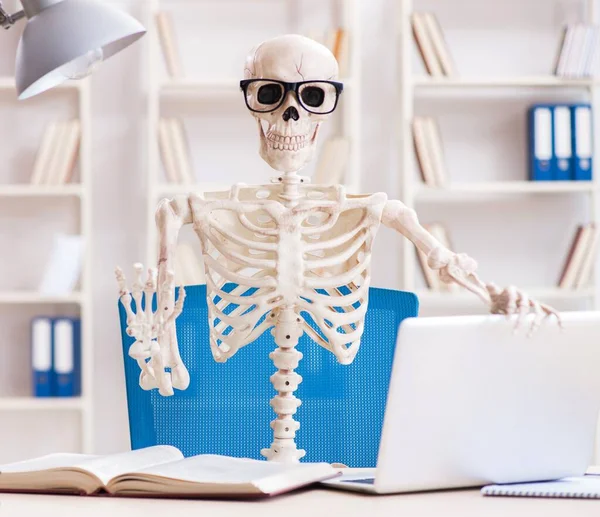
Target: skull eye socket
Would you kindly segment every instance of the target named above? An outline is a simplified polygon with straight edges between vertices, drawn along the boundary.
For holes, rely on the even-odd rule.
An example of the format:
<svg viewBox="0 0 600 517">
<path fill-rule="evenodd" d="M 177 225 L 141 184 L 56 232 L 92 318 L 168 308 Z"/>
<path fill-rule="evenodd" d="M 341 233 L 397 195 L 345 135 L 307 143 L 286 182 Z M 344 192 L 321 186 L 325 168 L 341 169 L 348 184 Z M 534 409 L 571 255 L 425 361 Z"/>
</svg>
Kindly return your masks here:
<svg viewBox="0 0 600 517">
<path fill-rule="evenodd" d="M 301 92 L 301 98 L 304 104 L 310 107 L 317 107 L 321 106 L 324 102 L 325 98 L 325 91 L 321 87 L 315 86 L 308 86 L 303 88 Z"/>
<path fill-rule="evenodd" d="M 281 100 L 283 94 L 281 85 L 274 83 L 270 83 L 260 86 L 257 95 L 257 99 L 260 104 L 266 105 L 270 105 L 275 104 Z"/>
</svg>

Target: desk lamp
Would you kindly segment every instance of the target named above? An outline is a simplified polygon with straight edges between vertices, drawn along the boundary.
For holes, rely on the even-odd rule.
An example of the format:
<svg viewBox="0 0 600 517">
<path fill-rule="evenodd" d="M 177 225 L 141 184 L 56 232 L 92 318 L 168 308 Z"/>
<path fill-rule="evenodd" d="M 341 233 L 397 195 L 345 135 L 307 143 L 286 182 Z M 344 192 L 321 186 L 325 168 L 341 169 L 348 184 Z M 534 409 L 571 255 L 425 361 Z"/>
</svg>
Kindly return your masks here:
<svg viewBox="0 0 600 517">
<path fill-rule="evenodd" d="M 81 79 L 91 74 L 100 62 L 107 59 L 135 42 L 147 31 L 135 18 L 96 0 L 22 0 L 23 10 L 9 15 L 0 2 L 0 25 L 7 30 L 20 19 L 26 18 L 27 22 L 18 46 L 16 58 L 16 85 L 19 99 L 23 100 L 48 90 L 70 79 Z"/>
</svg>

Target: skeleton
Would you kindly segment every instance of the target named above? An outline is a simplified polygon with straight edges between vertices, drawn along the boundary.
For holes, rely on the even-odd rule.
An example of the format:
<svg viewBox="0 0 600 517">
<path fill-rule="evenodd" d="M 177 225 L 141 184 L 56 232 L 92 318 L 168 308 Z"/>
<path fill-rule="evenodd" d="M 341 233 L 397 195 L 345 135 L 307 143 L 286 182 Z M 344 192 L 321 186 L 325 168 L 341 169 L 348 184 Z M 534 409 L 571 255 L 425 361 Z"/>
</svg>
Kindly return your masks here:
<svg viewBox="0 0 600 517">
<path fill-rule="evenodd" d="M 270 378 L 277 394 L 270 402 L 277 416 L 271 424 L 274 434 L 272 445 L 260 452 L 270 461 L 297 462 L 306 452 L 297 449 L 294 438 L 300 424 L 292 419 L 300 402 L 293 394 L 302 379 L 295 371 L 303 355 L 294 348 L 304 332 L 318 344 L 333 353 L 341 364 L 351 363 L 359 349 L 368 303 L 372 243 L 381 222 L 411 240 L 428 258 L 428 265 L 439 273 L 443 282 L 459 284 L 479 297 L 493 313 L 516 315 L 516 327 L 524 325 L 527 316 L 531 311 L 530 332 L 535 331 L 545 317 L 558 314 L 551 308 L 536 301 L 515 287 L 502 288 L 482 282 L 475 272 L 478 264 L 470 257 L 447 250 L 419 224 L 416 213 L 397 200 L 388 201 L 385 194 L 349 195 L 343 186 L 312 185 L 297 172 L 313 158 L 320 126 L 335 108 L 342 87 L 334 82 L 339 71 L 336 60 L 327 48 L 307 38 L 288 34 L 265 42 L 254 49 L 247 58 L 242 86 L 248 107 L 257 121 L 261 157 L 280 174 L 267 185 L 253 186 L 235 185 L 227 192 L 189 194 L 160 202 L 156 217 L 159 239 L 157 312 L 153 313 L 148 301 L 155 288 L 154 272 L 150 270 L 146 287 L 142 287 L 142 267 L 138 264 L 132 293 L 138 310 L 134 313 L 123 274 L 118 270 L 121 297 L 127 310 L 129 332 L 136 340 L 130 351 L 142 369 L 140 384 L 143 389 L 157 388 L 163 396 L 188 388 L 189 376 L 178 352 L 175 321 L 183 306 L 184 290 L 176 302 L 172 268 L 179 230 L 183 225 L 192 224 L 201 244 L 206 277 L 211 349 L 215 360 L 223 363 L 270 328 L 277 348 L 269 355 L 278 371 Z M 146 310 L 141 311 L 142 289 L 146 297 Z"/>
</svg>

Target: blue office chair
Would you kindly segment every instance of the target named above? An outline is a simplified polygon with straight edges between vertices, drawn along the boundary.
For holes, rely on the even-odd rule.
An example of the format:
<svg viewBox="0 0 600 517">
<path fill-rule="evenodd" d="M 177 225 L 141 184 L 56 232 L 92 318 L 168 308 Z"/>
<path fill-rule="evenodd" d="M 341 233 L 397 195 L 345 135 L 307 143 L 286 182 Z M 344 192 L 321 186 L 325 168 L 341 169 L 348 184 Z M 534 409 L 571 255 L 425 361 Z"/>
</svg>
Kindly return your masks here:
<svg viewBox="0 0 600 517">
<path fill-rule="evenodd" d="M 156 390 L 144 391 L 138 386 L 139 366 L 127 354 L 133 339 L 126 334 L 126 316 L 123 306 L 119 304 L 123 346 L 131 444 L 134 449 L 160 444 L 176 445 L 186 456 L 207 453 L 261 459 L 260 449 L 269 446 L 272 440 L 272 431 L 268 424 L 276 417 L 268 403 L 275 393 L 269 379 L 276 369 L 267 355 L 276 347 L 270 332 L 266 332 L 255 342 L 243 348 L 225 363 L 215 363 L 209 345 L 208 313 L 205 286 L 187 286 L 184 311 L 177 320 L 177 334 L 181 356 L 190 372 L 191 382 L 187 391 L 176 391 L 173 397 L 161 397 Z M 304 378 L 295 395 L 303 401 L 294 418 L 302 424 L 296 436 L 297 446 L 308 452 L 302 461 L 338 462 L 354 467 L 375 467 L 376 462 L 393 356 L 398 328 L 404 318 L 418 316 L 418 299 L 413 293 L 370 288 L 369 305 L 361 347 L 353 363 L 347 366 L 339 364 L 333 355 L 303 335 L 297 347 L 304 355 L 296 371 Z"/>
</svg>

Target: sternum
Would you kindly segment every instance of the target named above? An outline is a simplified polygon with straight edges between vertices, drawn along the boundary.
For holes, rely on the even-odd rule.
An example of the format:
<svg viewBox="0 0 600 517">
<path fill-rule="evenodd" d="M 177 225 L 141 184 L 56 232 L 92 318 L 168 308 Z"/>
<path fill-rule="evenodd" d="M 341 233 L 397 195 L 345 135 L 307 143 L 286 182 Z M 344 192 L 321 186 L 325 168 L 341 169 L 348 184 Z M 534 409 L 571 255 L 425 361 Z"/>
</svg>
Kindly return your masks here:
<svg viewBox="0 0 600 517">
<path fill-rule="evenodd" d="M 303 284 L 304 270 L 303 245 L 299 228 L 281 228 L 279 236 L 279 243 L 277 272 L 278 288 L 284 299 L 285 304 L 294 305 L 300 288 Z"/>
</svg>

